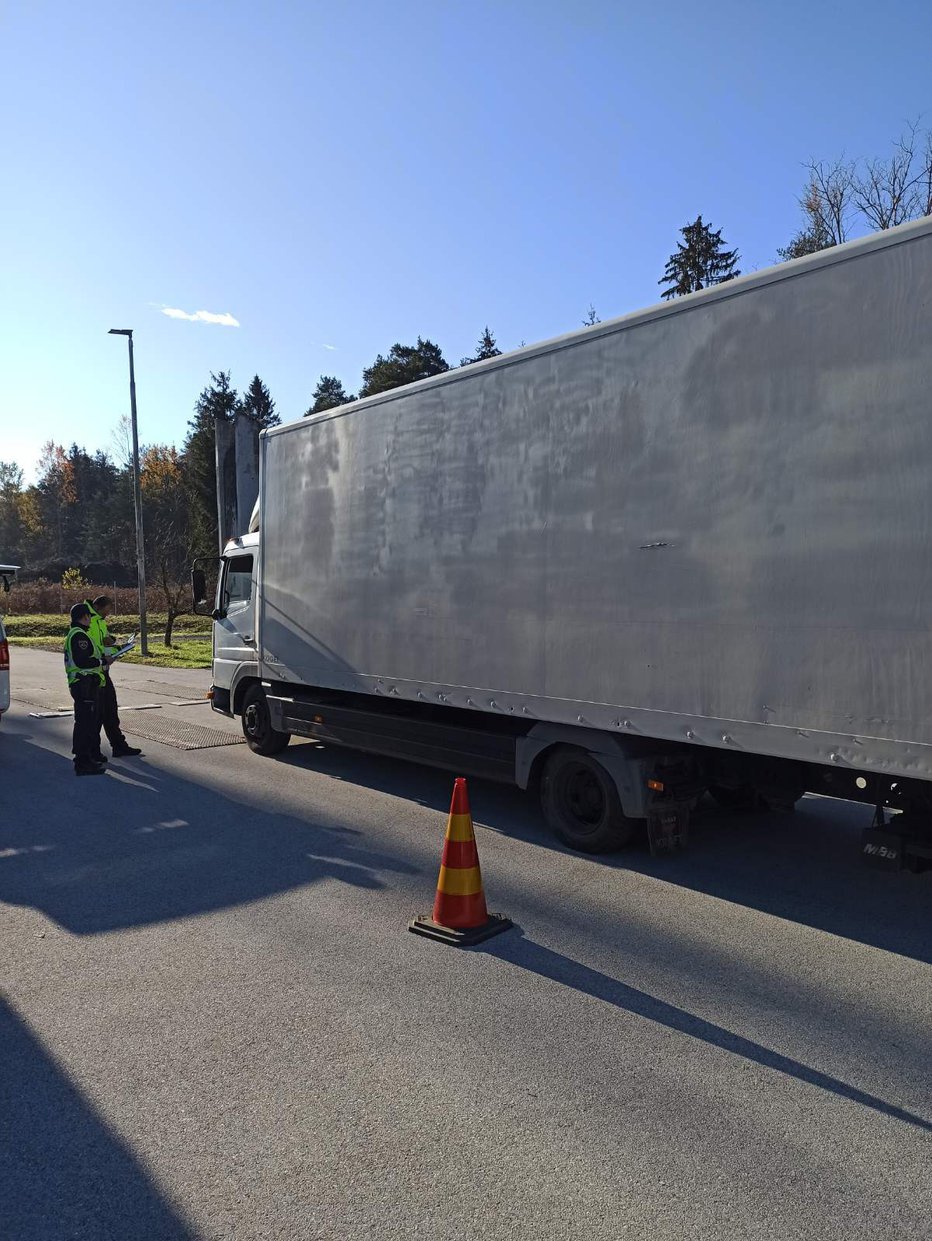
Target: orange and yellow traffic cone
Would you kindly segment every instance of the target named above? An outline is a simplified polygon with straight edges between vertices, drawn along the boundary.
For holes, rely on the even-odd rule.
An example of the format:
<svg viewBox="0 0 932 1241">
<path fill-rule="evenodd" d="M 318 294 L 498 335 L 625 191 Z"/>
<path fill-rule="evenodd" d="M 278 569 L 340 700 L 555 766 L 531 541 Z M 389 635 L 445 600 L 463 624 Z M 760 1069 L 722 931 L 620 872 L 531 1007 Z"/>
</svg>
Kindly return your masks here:
<svg viewBox="0 0 932 1241">
<path fill-rule="evenodd" d="M 471 946 L 513 926 L 510 920 L 487 912 L 465 778 L 456 778 L 444 843 L 441 865 L 432 917 L 424 914 L 409 922 L 409 931 L 454 945 Z"/>
</svg>

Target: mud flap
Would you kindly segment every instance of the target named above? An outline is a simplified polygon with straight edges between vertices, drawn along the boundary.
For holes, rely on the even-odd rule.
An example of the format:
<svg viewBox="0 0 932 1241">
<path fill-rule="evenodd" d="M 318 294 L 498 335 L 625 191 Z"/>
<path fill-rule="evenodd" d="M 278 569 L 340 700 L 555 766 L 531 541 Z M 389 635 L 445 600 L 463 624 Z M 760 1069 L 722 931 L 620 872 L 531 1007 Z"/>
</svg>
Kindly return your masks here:
<svg viewBox="0 0 932 1241">
<path fill-rule="evenodd" d="M 898 871 L 907 870 L 916 873 L 932 868 L 932 837 L 892 831 L 887 828 L 872 827 L 864 830 L 862 837 L 862 859 L 868 865 L 875 868 Z"/>
<path fill-rule="evenodd" d="M 648 838 L 651 855 L 656 856 L 685 849 L 688 840 L 689 808 L 684 805 L 655 807 L 648 812 L 647 821 Z"/>
<path fill-rule="evenodd" d="M 877 828 L 864 829 L 862 836 L 862 857 L 864 862 L 872 867 L 889 870 L 901 870 L 904 864 L 904 840 L 901 834 Z"/>
</svg>

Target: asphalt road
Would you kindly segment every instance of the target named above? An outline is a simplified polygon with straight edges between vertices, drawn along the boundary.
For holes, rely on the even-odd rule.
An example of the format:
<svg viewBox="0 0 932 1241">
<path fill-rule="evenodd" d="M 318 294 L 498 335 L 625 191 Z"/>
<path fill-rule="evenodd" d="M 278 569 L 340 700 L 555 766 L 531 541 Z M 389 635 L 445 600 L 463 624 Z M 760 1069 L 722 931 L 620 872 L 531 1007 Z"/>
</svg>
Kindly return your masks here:
<svg viewBox="0 0 932 1241">
<path fill-rule="evenodd" d="M 523 794 L 473 781 L 470 790 L 489 905 L 513 917 L 517 929 L 466 952 L 408 935 L 408 918 L 430 908 L 452 779 L 446 774 L 295 742 L 280 760 L 257 759 L 240 744 L 186 751 L 146 738 L 143 759 L 115 762 L 105 779 L 73 779 L 69 720 L 29 715 L 65 701 L 57 656 L 13 649 L 14 707 L 0 729 L 0 1235 L 13 1241 L 179 1241 L 183 1238 L 472 1239 L 758 1239 L 824 1241 L 927 1238 L 932 1201 L 932 878 L 863 870 L 856 844 L 865 809 L 809 798 L 791 818 L 706 812 L 695 821 L 690 853 L 663 861 L 636 850 L 605 861 L 555 848 Z M 171 706 L 206 687 L 206 673 L 118 669 L 122 702 L 162 706 L 124 715 L 127 732 L 159 720 L 236 733 L 201 705 Z"/>
</svg>

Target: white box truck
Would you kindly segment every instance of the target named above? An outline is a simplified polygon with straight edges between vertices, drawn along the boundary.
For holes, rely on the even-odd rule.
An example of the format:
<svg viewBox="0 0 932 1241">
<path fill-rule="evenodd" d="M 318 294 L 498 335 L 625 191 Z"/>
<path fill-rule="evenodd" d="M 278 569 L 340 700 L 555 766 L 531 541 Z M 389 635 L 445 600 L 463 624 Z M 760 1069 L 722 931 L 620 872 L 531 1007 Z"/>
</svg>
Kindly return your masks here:
<svg viewBox="0 0 932 1241">
<path fill-rule="evenodd" d="M 706 788 L 723 801 L 791 806 L 806 790 L 870 803 L 880 816 L 863 843 L 869 857 L 895 867 L 932 858 L 927 831 L 932 789 L 932 222 L 930 218 L 274 429 L 262 435 L 256 529 L 225 547 L 216 599 L 206 600 L 204 563 L 193 574 L 197 606 L 214 614 L 214 709 L 240 716 L 251 749 L 273 755 L 295 734 L 539 788 L 545 816 L 565 842 L 592 851 L 622 845 L 645 818 L 654 849 L 682 843 L 689 809 Z M 904 812 L 882 826 L 884 806 Z"/>
</svg>

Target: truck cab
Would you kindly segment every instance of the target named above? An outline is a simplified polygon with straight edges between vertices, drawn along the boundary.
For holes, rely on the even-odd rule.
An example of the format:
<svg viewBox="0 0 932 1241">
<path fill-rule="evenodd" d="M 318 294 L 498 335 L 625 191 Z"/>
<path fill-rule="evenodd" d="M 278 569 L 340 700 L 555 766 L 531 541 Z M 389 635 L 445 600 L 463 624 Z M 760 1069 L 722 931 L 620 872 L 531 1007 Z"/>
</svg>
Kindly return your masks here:
<svg viewBox="0 0 932 1241">
<path fill-rule="evenodd" d="M 192 576 L 196 613 L 212 617 L 213 684 L 211 702 L 214 710 L 230 716 L 240 713 L 245 691 L 259 681 L 259 658 L 257 646 L 256 609 L 256 576 L 260 537 L 257 531 L 229 540 L 220 558 L 200 558 L 195 564 Z M 216 582 L 213 598 L 209 599 L 209 584 L 215 576 Z"/>
</svg>

